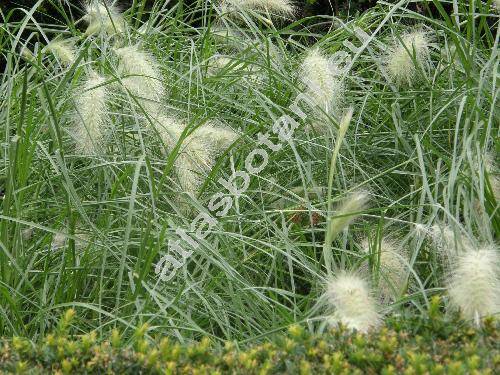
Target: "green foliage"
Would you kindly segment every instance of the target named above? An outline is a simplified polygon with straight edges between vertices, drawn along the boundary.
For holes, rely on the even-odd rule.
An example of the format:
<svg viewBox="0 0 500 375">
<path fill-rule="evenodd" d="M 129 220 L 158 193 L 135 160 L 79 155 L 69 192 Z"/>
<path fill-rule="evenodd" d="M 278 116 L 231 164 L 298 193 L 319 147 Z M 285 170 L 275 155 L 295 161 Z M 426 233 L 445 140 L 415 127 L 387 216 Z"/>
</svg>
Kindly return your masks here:
<svg viewBox="0 0 500 375">
<path fill-rule="evenodd" d="M 376 245 L 367 254 L 360 245 L 366 237 L 378 241 L 390 235 L 404 254 L 408 280 L 394 288 L 399 294 L 383 305 L 387 317 L 400 316 L 388 329 L 409 332 L 421 327 L 425 343 L 453 336 L 455 326 L 436 319 L 422 320 L 422 314 L 436 315 L 441 308 L 431 297 L 444 294 L 448 268 L 431 240 L 415 229 L 447 224 L 477 245 L 496 243 L 500 229 L 497 169 L 487 156 L 498 142 L 498 51 L 498 15 L 488 2 L 458 2 L 459 11 L 450 16 L 443 4 L 433 18 L 414 12 L 412 1 L 397 7 L 390 0 L 355 18 L 340 18 L 338 14 L 290 20 L 252 17 L 219 19 L 210 1 L 183 7 L 159 0 L 149 13 L 140 13 L 140 1 L 134 1 L 135 8 L 124 10 L 130 29 L 124 38 L 85 37 L 85 23 L 67 10 L 45 17 L 20 11 L 0 24 L 0 44 L 7 64 L 0 80 L 0 212 L 0 335 L 36 338 L 53 332 L 44 348 L 52 356 L 60 337 L 81 349 L 104 345 L 95 335 L 64 337 L 69 328 L 109 335 L 109 349 L 125 347 L 133 353 L 151 345 L 146 333 L 174 337 L 189 343 L 206 337 L 247 342 L 270 335 L 297 321 L 323 322 L 332 312 L 319 304 L 324 290 L 325 258 L 321 251 L 325 239 L 327 210 L 356 189 L 369 189 L 373 198 L 358 220 L 332 240 L 328 253 L 338 265 L 350 269 L 359 267 L 376 290 L 386 275 L 381 268 Z M 175 154 L 166 155 L 162 143 L 123 94 L 112 95 L 109 113 L 113 129 L 101 155 L 89 156 L 75 149 L 72 137 L 74 98 L 89 67 L 105 77 L 110 88 L 120 91 L 113 48 L 120 43 L 139 44 L 158 59 L 167 89 L 161 104 L 169 114 L 187 119 L 190 129 L 214 119 L 225 123 L 242 135 L 233 149 L 218 160 L 193 205 L 193 211 L 204 210 L 212 193 L 222 191 L 216 180 L 244 166 L 247 153 L 256 147 L 255 134 L 271 130 L 274 119 L 286 112 L 301 90 L 300 64 L 308 48 L 318 47 L 328 54 L 360 48 L 345 79 L 344 106 L 354 108 L 353 120 L 329 170 L 339 122 L 335 117 L 310 116 L 297 130 L 295 143 L 271 156 L 268 168 L 252 179 L 247 193 L 225 217 L 221 217 L 211 237 L 198 248 L 169 283 L 159 281 L 154 267 L 177 228 L 186 226 L 193 217 L 179 209 L 177 200 L 183 193 L 171 168 Z M 431 34 L 430 65 L 417 71 L 414 84 L 396 86 L 383 71 L 387 52 L 406 32 L 418 29 Z M 57 37 L 74 41 L 78 61 L 71 67 L 62 66 L 44 47 Z M 380 367 L 380 355 L 362 351 L 347 358 L 349 364 Z M 29 363 L 30 344 L 24 339 L 14 340 Z M 228 38 L 215 33 L 223 20 L 234 34 Z M 60 310 L 72 306 L 80 318 L 76 320 L 71 313 L 59 322 Z M 231 62 L 216 70 L 212 64 L 221 55 Z M 366 45 L 353 30 L 362 30 L 373 38 Z M 66 370 L 80 367 L 64 356 Z M 324 131 L 312 127 L 320 117 Z M 131 342 L 129 331 L 141 327 Z M 334 179 L 327 185 L 327 175 L 334 170 Z"/>
<path fill-rule="evenodd" d="M 95 332 L 75 335 L 66 330 L 57 330 L 35 344 L 24 338 L 15 337 L 0 343 L 0 371 L 37 374 L 52 371 L 59 374 L 109 373 L 130 374 L 136 373 L 201 374 L 239 373 L 252 374 L 282 374 L 286 373 L 303 374 L 398 374 L 495 374 L 500 370 L 499 331 L 500 323 L 490 318 L 485 319 L 480 330 L 471 329 L 461 321 L 446 321 L 442 315 L 434 312 L 433 316 L 420 320 L 421 325 L 401 326 L 401 321 L 391 320 L 385 327 L 365 335 L 348 331 L 342 327 L 327 332 L 321 335 L 308 333 L 301 325 L 290 325 L 287 334 L 274 336 L 267 342 L 240 347 L 233 342 L 227 342 L 223 345 L 214 343 L 206 336 L 198 342 L 182 345 L 167 339 L 147 337 L 148 325 L 142 325 L 126 342 L 118 339 L 119 333 L 115 330 L 108 338 L 98 337 Z M 447 334 L 442 338 L 435 329 L 436 321 Z M 60 327 L 65 327 L 68 322 L 68 313 L 61 319 Z"/>
</svg>

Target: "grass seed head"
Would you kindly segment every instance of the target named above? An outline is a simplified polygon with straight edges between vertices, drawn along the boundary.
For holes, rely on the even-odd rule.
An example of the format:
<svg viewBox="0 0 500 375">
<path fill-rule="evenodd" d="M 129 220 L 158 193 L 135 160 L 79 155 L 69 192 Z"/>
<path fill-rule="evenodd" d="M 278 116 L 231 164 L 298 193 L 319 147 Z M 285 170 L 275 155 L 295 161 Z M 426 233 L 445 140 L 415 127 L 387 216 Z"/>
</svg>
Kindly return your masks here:
<svg viewBox="0 0 500 375">
<path fill-rule="evenodd" d="M 411 84 L 416 78 L 418 69 L 425 69 L 429 64 L 430 58 L 429 47 L 430 41 L 427 33 L 421 30 L 404 34 L 400 40 L 396 40 L 394 44 L 390 49 L 386 57 L 386 66 L 390 79 L 397 84 Z"/>
<path fill-rule="evenodd" d="M 479 325 L 479 318 L 488 315 L 496 314 L 500 312 L 500 260 L 498 249 L 493 246 L 486 246 L 479 249 L 470 248 L 463 254 L 458 257 L 454 263 L 448 282 L 448 291 L 451 305 L 460 310 L 462 314 L 465 318 L 473 320 Z"/>
<path fill-rule="evenodd" d="M 77 54 L 74 44 L 71 41 L 62 39 L 61 39 L 51 41 L 44 49 L 43 52 L 50 52 L 60 61 L 61 65 L 66 66 L 70 66 L 75 62 Z"/>
<path fill-rule="evenodd" d="M 339 77 L 340 75 L 340 70 L 339 66 L 326 56 L 316 47 L 308 51 L 301 65 L 300 74 L 301 79 L 306 86 L 306 94 L 321 108 L 326 112 L 334 114 L 339 109 L 344 89 L 343 84 Z"/>
<path fill-rule="evenodd" d="M 145 51 L 140 49 L 139 45 L 134 45 L 115 49 L 115 52 L 119 59 L 118 72 L 122 77 L 121 80 L 125 89 L 136 98 L 148 115 L 155 116 L 159 111 L 161 99 L 165 91 L 158 63 L 155 58 Z"/>
<path fill-rule="evenodd" d="M 202 125 L 195 130 L 193 134 L 199 139 L 206 144 L 208 149 L 212 150 L 212 152 L 216 154 L 224 151 L 233 143 L 238 139 L 238 134 L 236 133 L 230 128 L 220 123 L 214 121 L 210 121 Z"/>
<path fill-rule="evenodd" d="M 177 176 L 180 184 L 183 191 L 196 195 L 203 182 L 205 177 L 214 165 L 215 161 L 210 150 L 201 138 L 195 135 L 196 131 L 183 139 L 176 158 L 175 164 Z M 176 118 L 162 115 L 158 117 L 157 125 L 157 130 L 168 151 L 171 152 L 176 146 L 181 139 L 182 134 L 186 126 L 183 122 Z"/>
<path fill-rule="evenodd" d="M 125 21 L 122 14 L 118 8 L 110 3 L 102 0 L 89 0 L 85 7 L 85 13 L 84 20 L 89 24 L 84 35 L 91 35 L 98 34 L 103 32 L 112 35 L 118 33 L 123 33 L 125 30 Z"/>
<path fill-rule="evenodd" d="M 290 0 L 223 0 L 221 4 L 223 12 L 242 11 L 264 12 L 268 12 L 271 14 L 279 16 L 290 16 L 295 13 L 296 9 Z"/>
<path fill-rule="evenodd" d="M 351 194 L 343 201 L 335 212 L 333 217 L 330 222 L 330 229 L 332 233 L 332 239 L 345 228 L 360 215 L 360 212 L 366 209 L 368 204 L 369 198 L 369 193 L 365 191 L 359 191 Z"/>
<path fill-rule="evenodd" d="M 459 229 L 455 232 L 450 225 L 435 224 L 427 229 L 432 242 L 436 249 L 440 258 L 445 264 L 449 265 L 454 262 L 457 256 L 467 249 L 474 246 L 471 242 Z"/>
<path fill-rule="evenodd" d="M 74 132 L 73 136 L 76 144 L 77 150 L 88 155 L 97 155 L 102 151 L 104 144 L 104 140 L 108 126 L 109 119 L 107 107 L 107 102 L 109 95 L 105 78 L 91 70 L 82 86 L 77 92 L 75 99 L 75 104 L 76 112 L 73 119 L 74 125 Z"/>
<path fill-rule="evenodd" d="M 379 257 L 380 272 L 378 286 L 378 291 L 381 297 L 384 302 L 396 299 L 402 292 L 406 286 L 409 272 L 408 271 L 408 254 L 396 244 L 394 240 L 387 238 L 382 238 L 377 256 Z M 363 250 L 368 254 L 370 250 L 369 247 L 368 240 L 364 240 L 362 246 Z"/>
<path fill-rule="evenodd" d="M 377 305 L 374 299 L 367 283 L 364 279 L 353 273 L 343 272 L 328 282 L 327 287 L 326 296 L 330 304 L 335 309 L 335 313 L 330 321 L 334 324 L 342 323 L 350 329 L 355 329 L 361 332 L 366 332 L 372 328 L 376 327 L 381 323 L 382 319 L 378 311 Z"/>
</svg>

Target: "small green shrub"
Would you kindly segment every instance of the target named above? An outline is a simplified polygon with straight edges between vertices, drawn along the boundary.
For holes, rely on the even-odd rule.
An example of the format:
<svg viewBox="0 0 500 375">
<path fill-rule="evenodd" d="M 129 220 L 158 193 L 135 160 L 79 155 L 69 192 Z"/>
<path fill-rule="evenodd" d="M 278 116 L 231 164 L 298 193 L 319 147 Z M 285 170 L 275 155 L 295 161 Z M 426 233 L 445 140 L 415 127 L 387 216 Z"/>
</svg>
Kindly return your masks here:
<svg viewBox="0 0 500 375">
<path fill-rule="evenodd" d="M 127 340 L 123 339 L 118 331 L 113 330 L 108 338 L 98 339 L 95 332 L 82 335 L 71 335 L 68 330 L 74 314 L 70 312 L 65 314 L 56 330 L 35 345 L 25 338 L 16 337 L 2 341 L 0 352 L 0 371 L 37 374 L 52 371 L 56 373 L 130 373 L 205 374 L 235 373 L 262 374 L 292 373 L 303 374 L 333 373 L 338 374 L 397 374 L 492 374 L 500 372 L 499 331 L 499 322 L 491 318 L 484 320 L 481 329 L 475 329 L 460 321 L 445 321 L 441 315 L 431 317 L 409 324 L 407 318 L 403 323 L 396 319 L 390 320 L 385 327 L 365 335 L 355 332 L 350 332 L 341 327 L 321 335 L 310 333 L 297 324 L 290 327 L 287 334 L 274 337 L 270 341 L 239 348 L 230 341 L 224 345 L 214 344 L 206 337 L 199 342 L 183 345 L 173 342 L 166 338 L 147 339 L 148 324 L 144 324 Z M 436 336 L 436 326 L 440 334 L 447 332 L 446 337 Z"/>
</svg>

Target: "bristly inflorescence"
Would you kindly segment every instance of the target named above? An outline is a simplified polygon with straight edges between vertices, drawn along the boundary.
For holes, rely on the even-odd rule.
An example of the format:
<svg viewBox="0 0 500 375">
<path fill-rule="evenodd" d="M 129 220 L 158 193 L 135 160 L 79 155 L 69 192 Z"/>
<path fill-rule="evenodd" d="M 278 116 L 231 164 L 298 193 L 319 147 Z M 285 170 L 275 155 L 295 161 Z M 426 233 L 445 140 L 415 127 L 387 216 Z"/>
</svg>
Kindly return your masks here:
<svg viewBox="0 0 500 375">
<path fill-rule="evenodd" d="M 153 56 L 139 47 L 139 45 L 134 45 L 115 49 L 115 54 L 119 57 L 118 70 L 123 86 L 129 94 L 135 98 L 147 115 L 152 116 L 157 115 L 160 109 L 161 101 L 165 91 L 159 65 Z"/>
<path fill-rule="evenodd" d="M 189 135 L 183 139 L 179 147 L 175 162 L 176 172 L 180 184 L 183 191 L 190 193 L 194 195 L 196 194 L 204 179 L 212 167 L 214 163 L 210 154 L 203 143 L 196 137 Z M 182 121 L 174 117 L 170 117 L 165 115 L 159 115 L 157 123 L 157 129 L 168 152 L 172 152 L 181 140 L 181 138 L 186 126 Z"/>
<path fill-rule="evenodd" d="M 330 229 L 333 239 L 338 234 L 360 215 L 362 211 L 366 209 L 369 201 L 369 193 L 365 191 L 357 191 L 347 196 L 335 211 L 335 212 L 330 222 Z"/>
<path fill-rule="evenodd" d="M 394 239 L 383 237 L 380 242 L 380 246 L 373 245 L 371 250 L 367 239 L 363 241 L 362 246 L 364 252 L 373 254 L 373 263 L 378 265 L 379 272 L 378 279 L 378 286 L 377 290 L 383 302 L 387 302 L 397 299 L 405 289 L 408 280 L 409 270 L 409 261 L 407 252 L 400 248 Z M 375 252 L 372 248 L 375 247 Z"/>
<path fill-rule="evenodd" d="M 118 8 L 109 2 L 104 0 L 89 0 L 85 7 L 85 14 L 83 18 L 88 24 L 85 35 L 91 35 L 103 33 L 110 35 L 119 34 L 125 31 L 126 24 L 122 14 Z"/>
<path fill-rule="evenodd" d="M 155 122 L 155 126 L 168 152 L 172 152 L 181 141 L 175 161 L 176 173 L 183 191 L 195 195 L 197 194 L 206 177 L 216 162 L 216 156 L 227 149 L 227 147 L 237 139 L 237 135 L 231 129 L 220 124 L 208 123 L 200 126 L 188 134 L 189 130 L 186 130 L 186 124 L 177 118 L 161 114 Z M 187 132 L 184 137 L 183 132 Z"/>
<path fill-rule="evenodd" d="M 326 297 L 329 303 L 334 309 L 334 313 L 330 320 L 332 324 L 342 323 L 351 329 L 355 329 L 362 332 L 366 332 L 371 329 L 377 327 L 382 322 L 382 318 L 378 310 L 378 307 L 366 280 L 351 272 L 343 272 L 331 280 L 327 284 L 326 293 Z"/>
<path fill-rule="evenodd" d="M 454 261 L 447 284 L 451 305 L 460 310 L 463 316 L 479 324 L 480 318 L 489 315 L 498 314 L 500 311 L 500 259 L 498 249 L 491 245 L 477 249 L 469 248 Z"/>
<path fill-rule="evenodd" d="M 76 60 L 77 53 L 74 45 L 71 40 L 63 39 L 56 39 L 49 43 L 44 47 L 43 52 L 49 52 L 53 54 L 59 61 L 63 66 L 69 66 L 73 64 Z"/>
<path fill-rule="evenodd" d="M 296 9 L 290 0 L 223 0 L 221 3 L 221 7 L 223 12 L 245 11 L 262 12 L 269 13 L 273 15 L 282 16 L 290 16 L 295 13 Z"/>
<path fill-rule="evenodd" d="M 405 84 L 409 85 L 413 83 L 418 75 L 419 70 L 424 70 L 429 66 L 430 58 L 430 52 L 429 48 L 430 42 L 428 33 L 422 30 L 417 30 L 402 35 L 400 40 L 395 40 L 386 57 L 386 68 L 390 79 L 397 84 Z"/>
<path fill-rule="evenodd" d="M 341 69 L 332 59 L 321 52 L 319 48 L 312 48 L 307 52 L 300 69 L 300 77 L 306 88 L 305 94 L 309 96 L 314 102 L 318 106 L 324 111 L 329 114 L 335 114 L 339 109 L 342 100 L 342 96 L 344 88 L 341 78 Z"/>
<path fill-rule="evenodd" d="M 95 155 L 100 153 L 104 147 L 104 142 L 108 126 L 109 119 L 107 107 L 107 102 L 109 98 L 109 93 L 106 83 L 106 79 L 91 69 L 75 98 L 75 113 L 73 121 L 73 135 L 78 151 L 88 155 Z"/>
<path fill-rule="evenodd" d="M 429 227 L 423 226 L 421 230 L 424 235 L 429 236 L 440 260 L 445 269 L 449 269 L 451 265 L 456 259 L 460 255 L 467 249 L 473 247 L 473 244 L 460 227 L 455 227 L 442 223 L 438 223 Z"/>
</svg>

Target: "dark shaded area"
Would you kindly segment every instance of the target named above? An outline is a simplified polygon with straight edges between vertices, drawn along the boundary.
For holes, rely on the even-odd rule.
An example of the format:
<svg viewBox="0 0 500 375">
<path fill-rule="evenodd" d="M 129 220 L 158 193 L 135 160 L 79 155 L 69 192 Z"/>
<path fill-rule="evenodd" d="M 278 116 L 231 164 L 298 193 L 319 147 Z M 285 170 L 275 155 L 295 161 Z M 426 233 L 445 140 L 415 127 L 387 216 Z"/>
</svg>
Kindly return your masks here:
<svg viewBox="0 0 500 375">
<path fill-rule="evenodd" d="M 327 14 L 347 12 L 353 13 L 364 10 L 376 4 L 376 0 L 302 0 L 294 2 L 303 14 L 309 16 L 323 14 Z M 40 22 L 53 22 L 55 18 L 60 21 L 64 21 L 64 17 L 61 13 L 61 11 L 69 13 L 79 13 L 84 0 L 79 1 L 67 0 L 44 0 L 38 9 L 38 15 L 41 17 Z M 38 0 L 0 0 L 0 7 L 5 15 L 13 9 L 21 7 L 27 9 L 31 9 Z M 152 7 L 155 2 L 164 2 L 164 0 L 121 0 L 117 2 L 118 6 L 124 9 L 130 8 L 134 2 L 137 7 L 143 6 L 147 9 Z M 183 0 L 184 7 L 190 7 L 198 2 L 194 0 Z M 171 1 L 172 7 L 180 1 Z M 21 12 L 18 16 L 22 16 Z"/>
<path fill-rule="evenodd" d="M 72 23 L 70 20 L 78 20 L 83 14 L 83 8 L 86 0 L 43 0 L 36 10 L 33 16 L 40 25 L 50 25 L 50 28 L 55 29 L 59 26 L 65 28 Z M 376 3 L 376 0 L 324 0 L 301 0 L 295 2 L 298 9 L 298 17 L 303 17 L 324 14 L 331 15 L 329 14 L 348 13 L 353 14 L 365 10 Z M 31 10 L 38 0 L 0 0 L 0 6 L 2 22 L 7 22 L 12 25 L 23 20 L 27 12 Z M 147 17 L 147 11 L 155 5 L 153 4 L 162 5 L 168 0 L 120 0 L 115 4 L 123 10 L 127 10 L 133 7 L 138 10 L 140 9 L 144 10 L 144 17 Z M 194 9 L 200 1 L 192 0 L 171 0 L 169 6 L 173 7 L 179 5 L 186 9 Z M 0 57 L 0 71 L 4 71 L 5 67 L 5 60 L 6 46 L 0 45 L 1 52 Z M 190 14 L 190 20 L 184 20 L 195 26 L 198 21 L 196 14 Z M 24 40 L 31 31 L 27 29 L 21 39 Z M 85 26 L 84 22 L 77 25 L 82 31 Z M 5 43 L 7 38 L 3 38 L 2 42 Z M 9 31 L 16 33 L 15 29 Z M 138 11 L 133 13 L 138 15 Z M 32 38 L 32 42 L 37 41 Z M 4 31 L 0 30 L 0 34 Z"/>
<path fill-rule="evenodd" d="M 76 20 L 82 18 L 84 5 L 87 0 L 42 0 L 33 16 L 42 27 L 48 25 L 52 30 L 63 29 L 72 24 L 71 20 Z M 297 18 L 308 17 L 316 15 L 330 15 L 335 14 L 345 16 L 354 16 L 376 5 L 377 0 L 295 0 L 294 2 L 298 9 Z M 185 9 L 196 9 L 200 0 L 153 0 L 120 0 L 115 3 L 122 10 L 132 10 L 135 17 L 142 15 L 143 21 L 147 17 L 148 11 L 154 6 L 164 6 L 167 2 L 169 7 L 179 6 Z M 23 20 L 27 12 L 31 10 L 38 0 L 0 0 L 1 20 L 12 25 Z M 425 2 L 410 4 L 411 9 L 418 12 L 436 15 L 436 11 L 430 3 Z M 188 19 L 183 20 L 195 27 L 200 21 L 202 14 L 197 12 L 188 12 Z M 4 71 L 5 61 L 6 45 L 0 45 L 0 71 Z M 26 30 L 21 37 L 21 40 L 26 40 L 26 36 L 34 30 Z M 76 27 L 83 31 L 86 25 L 81 21 Z M 7 38 L 0 38 L 1 43 L 7 43 Z M 17 33 L 16 29 L 11 27 L 10 32 Z M 0 37 L 6 31 L 0 30 Z M 221 0 L 211 0 L 216 3 Z M 36 37 L 30 41 L 36 42 Z"/>
</svg>

